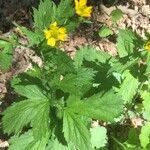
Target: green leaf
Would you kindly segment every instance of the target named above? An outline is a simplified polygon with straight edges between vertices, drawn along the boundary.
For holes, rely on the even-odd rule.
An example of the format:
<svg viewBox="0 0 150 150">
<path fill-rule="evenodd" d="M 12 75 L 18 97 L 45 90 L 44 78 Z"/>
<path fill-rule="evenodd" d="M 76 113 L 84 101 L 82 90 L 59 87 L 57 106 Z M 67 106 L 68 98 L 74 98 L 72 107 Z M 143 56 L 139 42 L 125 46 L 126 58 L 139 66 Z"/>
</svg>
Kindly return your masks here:
<svg viewBox="0 0 150 150">
<path fill-rule="evenodd" d="M 111 56 L 107 53 L 99 50 L 98 52 L 95 48 L 91 47 L 83 47 L 79 49 L 76 54 L 74 60 L 75 62 L 74 63 L 76 67 L 77 68 L 81 67 L 81 64 L 82 66 L 84 60 L 91 62 L 100 63 L 106 63 L 106 62 Z"/>
<path fill-rule="evenodd" d="M 119 90 L 118 94 L 119 93 L 124 101 L 124 103 L 131 103 L 133 98 L 136 93 L 137 93 L 139 84 L 138 79 L 137 79 L 134 77 L 132 75 L 129 70 L 126 70 L 123 74 L 125 78 L 120 86 Z"/>
<path fill-rule="evenodd" d="M 140 145 L 139 134 L 139 130 L 136 128 L 130 128 L 128 135 L 128 139 L 127 140 L 124 144 L 129 148 L 134 148 L 133 150 L 137 149 L 136 148 L 139 149 L 137 147 L 141 146 Z"/>
<path fill-rule="evenodd" d="M 41 104 L 41 105 L 37 111 L 39 111 L 41 112 L 37 112 L 36 117 L 35 115 L 35 119 L 34 117 L 32 121 L 31 119 L 31 124 L 33 132 L 34 139 L 38 140 L 44 137 L 45 137 L 49 136 L 50 132 L 49 127 L 50 129 L 49 120 L 49 108 L 50 110 L 49 106 L 50 107 L 48 102 L 45 102 L 45 106 L 44 104 Z"/>
<path fill-rule="evenodd" d="M 48 28 L 49 24 L 56 21 L 59 25 L 63 25 L 66 24 L 67 20 L 69 23 L 69 19 L 74 15 L 74 10 L 72 6 L 72 0 L 62 0 L 57 7 L 51 0 L 45 0 L 43 1 L 41 0 L 38 9 L 34 8 L 34 16 L 33 14 L 35 25 L 36 31 L 41 31 L 46 28 Z"/>
<path fill-rule="evenodd" d="M 145 73 L 148 77 L 150 73 L 150 53 L 148 51 L 147 56 L 147 58 L 145 64 L 146 62 L 146 69 Z M 146 51 L 145 50 L 145 52 L 146 52 Z"/>
<path fill-rule="evenodd" d="M 69 34 L 69 32 L 74 32 L 76 28 L 80 25 L 80 23 L 77 17 L 73 17 L 67 21 L 65 25 L 66 28 Z"/>
<path fill-rule="evenodd" d="M 91 69 L 83 68 L 79 68 L 81 69 L 78 69 L 76 74 L 67 74 L 62 80 L 57 83 L 57 88 L 58 88 L 65 92 L 75 95 L 80 95 L 80 96 L 84 94 L 92 85 L 93 78 L 95 74 L 95 73 L 96 72 Z"/>
<path fill-rule="evenodd" d="M 1 40 L 0 41 L 0 70 L 5 71 L 9 70 L 10 66 L 11 68 L 13 56 L 13 51 L 12 51 L 13 49 L 13 45 L 11 43 Z"/>
<path fill-rule="evenodd" d="M 142 92 L 142 95 L 141 95 L 144 101 L 143 102 L 144 110 L 143 114 L 144 118 L 150 121 L 150 93 L 147 91 Z"/>
<path fill-rule="evenodd" d="M 9 145 L 9 150 L 26 150 L 26 148 L 34 139 L 32 133 L 32 131 L 29 131 L 25 133 L 20 136 L 15 136 L 11 137 L 10 141 L 9 139 L 10 147 Z"/>
<path fill-rule="evenodd" d="M 36 31 L 41 31 L 42 33 L 43 29 L 48 28 L 49 24 L 52 22 L 53 16 L 53 12 L 54 14 L 53 9 L 53 4 L 51 0 L 40 0 L 40 3 L 38 9 L 34 8 L 33 7 L 33 12 L 34 24 Z"/>
<path fill-rule="evenodd" d="M 56 139 L 49 141 L 49 143 L 46 149 L 47 150 L 75 150 L 75 148 L 70 148 L 70 145 L 66 145 L 68 146 L 62 144 L 62 143 L 59 142 L 57 138 Z"/>
<path fill-rule="evenodd" d="M 73 61 L 67 54 L 68 53 L 63 52 L 59 50 L 55 53 L 51 53 L 53 54 L 49 57 L 51 58 L 53 63 L 57 65 L 57 69 L 62 75 L 68 73 L 73 72 L 75 71 Z M 47 60 L 49 62 L 50 62 L 48 57 Z"/>
<path fill-rule="evenodd" d="M 111 67 L 108 71 L 108 73 L 106 74 L 110 75 L 115 72 L 116 73 L 120 73 L 121 74 L 126 70 L 132 68 L 134 65 L 138 63 L 139 59 L 140 58 L 134 58 L 130 57 L 132 58 L 128 57 L 129 58 L 124 57 L 124 58 L 115 59 L 115 58 L 110 59 L 110 63 L 109 61 Z"/>
<path fill-rule="evenodd" d="M 90 134 L 87 128 L 83 123 L 81 119 L 79 119 L 77 115 L 74 114 L 70 111 L 66 110 L 64 111 L 63 124 L 63 128 L 64 136 L 67 142 L 69 143 L 73 143 L 76 147 L 77 149 L 82 150 L 92 150 L 90 140 Z"/>
<path fill-rule="evenodd" d="M 49 108 L 48 110 L 49 104 L 48 100 L 28 100 L 24 100 L 14 104 L 6 109 L 3 114 L 4 114 L 3 119 L 2 117 L 2 122 L 4 129 L 5 132 L 9 134 L 14 133 L 16 134 L 22 130 L 22 128 L 26 126 L 27 126 L 30 122 L 33 127 L 34 130 L 39 130 L 38 133 L 38 134 L 42 134 L 37 136 L 47 135 L 46 134 L 48 125 L 47 125 L 49 120 L 46 119 L 48 119 L 47 116 L 49 113 Z M 41 128 L 41 126 L 43 126 L 46 128 Z M 41 119 L 45 120 L 43 121 L 43 123 Z M 39 122 L 38 123 L 38 124 L 35 123 Z"/>
<path fill-rule="evenodd" d="M 40 44 L 43 40 L 44 38 L 44 34 L 40 32 L 34 32 L 29 30 L 25 27 L 19 26 L 19 25 L 15 23 L 15 24 L 23 33 L 24 34 L 25 34 L 28 40 L 29 44 L 30 47 L 36 45 Z"/>
<path fill-rule="evenodd" d="M 89 117 L 95 119 L 107 121 L 113 121 L 114 118 L 119 116 L 122 111 L 123 107 L 123 100 L 116 94 L 111 90 L 112 91 L 105 92 L 107 93 L 102 92 L 94 95 L 86 99 L 81 100 L 77 99 L 71 100 L 70 99 L 71 103 L 69 103 L 67 107 L 72 111 L 75 113 Z"/>
<path fill-rule="evenodd" d="M 15 91 L 19 94 L 28 98 L 28 99 L 37 100 L 44 100 L 48 98 L 43 94 L 43 93 L 41 89 L 36 85 L 14 85 L 13 88 L 14 86 Z"/>
<path fill-rule="evenodd" d="M 120 57 L 124 57 L 132 53 L 133 53 L 133 51 L 135 47 L 135 42 L 136 38 L 135 34 L 131 31 L 127 29 L 123 30 L 124 29 L 120 29 L 119 32 L 117 40 L 117 46 L 118 52 Z"/>
<path fill-rule="evenodd" d="M 74 10 L 72 6 L 72 2 L 74 1 L 70 0 L 61 0 L 56 10 L 55 17 L 56 21 L 61 25 L 65 24 L 67 21 L 71 21 L 72 20 L 68 20 L 74 15 Z"/>
<path fill-rule="evenodd" d="M 123 12 L 119 9 L 115 9 L 117 10 L 113 10 L 111 13 L 111 18 L 114 23 L 115 23 L 120 20 L 123 16 Z"/>
<path fill-rule="evenodd" d="M 36 65 L 31 67 L 33 68 L 24 73 L 27 75 L 28 75 L 33 78 L 37 78 L 40 79 L 43 73 L 41 68 L 38 66 Z M 34 83 L 34 82 L 35 81 L 31 82 Z M 19 77 L 18 76 L 18 78 L 19 78 Z M 13 85 L 12 86 L 13 88 Z"/>
<path fill-rule="evenodd" d="M 48 139 L 47 137 L 42 138 L 35 140 L 34 138 L 31 130 L 27 131 L 29 132 L 26 132 L 23 134 L 19 136 L 13 136 L 9 141 L 10 145 L 8 149 L 9 150 L 45 150 Z"/>
<path fill-rule="evenodd" d="M 37 140 L 35 140 L 28 145 L 25 150 L 45 150 L 46 148 L 46 147 L 48 140 L 46 137 L 42 137 L 41 139 Z"/>
<path fill-rule="evenodd" d="M 91 128 L 91 139 L 92 147 L 97 149 L 102 147 L 106 146 L 107 142 L 107 132 L 106 128 L 98 126 L 97 126 L 93 128 Z"/>
<path fill-rule="evenodd" d="M 145 148 L 146 148 L 146 147 L 150 142 L 150 122 L 148 122 L 142 127 L 140 136 L 139 136 L 141 144 L 142 147 Z"/>
<path fill-rule="evenodd" d="M 100 37 L 104 37 L 103 38 L 113 34 L 113 32 L 109 27 L 105 26 L 103 26 L 99 31 L 99 33 L 98 33 Z"/>
</svg>

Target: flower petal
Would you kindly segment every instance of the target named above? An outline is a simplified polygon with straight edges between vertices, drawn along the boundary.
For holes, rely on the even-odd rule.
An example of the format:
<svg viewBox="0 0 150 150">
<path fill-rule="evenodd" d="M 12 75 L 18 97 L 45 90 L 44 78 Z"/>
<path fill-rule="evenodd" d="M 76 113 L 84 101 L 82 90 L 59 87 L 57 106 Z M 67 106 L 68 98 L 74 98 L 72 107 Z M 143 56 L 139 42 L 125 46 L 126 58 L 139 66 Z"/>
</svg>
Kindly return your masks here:
<svg viewBox="0 0 150 150">
<path fill-rule="evenodd" d="M 92 10 L 92 6 L 87 7 L 89 6 L 85 5 L 87 4 L 87 0 L 75 0 L 75 8 L 76 12 L 79 16 L 86 17 L 90 17 L 91 15 Z"/>
<path fill-rule="evenodd" d="M 91 5 L 90 7 L 86 7 L 84 10 L 83 15 L 85 17 L 90 17 L 91 15 L 92 9 Z"/>
<path fill-rule="evenodd" d="M 58 32 L 61 34 L 66 34 L 67 31 L 66 28 L 62 27 L 60 28 L 59 28 Z"/>
<path fill-rule="evenodd" d="M 149 51 L 150 51 L 150 41 L 149 41 L 145 44 L 144 48 Z"/>
<path fill-rule="evenodd" d="M 48 39 L 51 37 L 51 32 L 48 30 L 44 30 L 45 38 Z"/>
<path fill-rule="evenodd" d="M 67 37 L 67 35 L 65 34 L 59 34 L 58 36 L 58 40 L 62 41 L 66 41 L 65 40 Z"/>
<path fill-rule="evenodd" d="M 57 40 L 54 38 L 50 38 L 47 40 L 47 44 L 53 47 L 56 45 Z"/>
<path fill-rule="evenodd" d="M 87 4 L 87 0 L 79 0 L 79 5 L 81 6 L 85 6 Z"/>
<path fill-rule="evenodd" d="M 57 27 L 57 22 L 55 21 L 54 23 L 50 24 L 49 28 L 52 28 Z"/>
<path fill-rule="evenodd" d="M 52 23 L 49 27 L 51 27 L 47 30 L 46 28 L 44 31 L 45 37 L 47 40 L 47 45 L 49 45 L 53 47 L 57 45 L 56 44 L 60 41 L 65 41 L 65 40 L 67 37 L 67 31 L 65 27 L 61 27 L 57 26 L 57 23 L 56 22 Z"/>
</svg>

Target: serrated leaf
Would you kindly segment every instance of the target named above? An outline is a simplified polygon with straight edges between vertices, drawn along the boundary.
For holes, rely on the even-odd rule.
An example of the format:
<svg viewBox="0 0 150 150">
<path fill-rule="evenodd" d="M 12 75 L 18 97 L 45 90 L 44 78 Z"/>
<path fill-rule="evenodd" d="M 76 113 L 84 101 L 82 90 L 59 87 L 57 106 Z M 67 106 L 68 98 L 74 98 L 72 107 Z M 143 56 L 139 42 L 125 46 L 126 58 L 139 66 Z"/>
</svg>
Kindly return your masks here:
<svg viewBox="0 0 150 150">
<path fill-rule="evenodd" d="M 83 47 L 78 50 L 80 51 L 77 51 L 74 59 L 75 62 L 74 63 L 77 68 L 81 67 L 81 64 L 82 66 L 84 60 L 91 62 L 100 63 L 105 63 L 111 56 L 107 53 L 101 51 L 97 51 L 95 48 L 91 47 Z"/>
<path fill-rule="evenodd" d="M 34 67 L 33 65 L 33 68 L 27 71 L 25 74 L 28 75 L 33 78 L 37 78 L 40 79 L 42 75 L 43 71 L 42 73 L 41 67 L 40 69 L 36 64 Z M 34 81 L 33 80 L 33 82 L 34 82 Z M 13 85 L 12 86 L 13 88 Z"/>
<path fill-rule="evenodd" d="M 123 12 L 119 9 L 115 9 L 117 10 L 113 10 L 111 13 L 111 18 L 114 23 L 115 23 L 120 20 L 123 16 Z"/>
<path fill-rule="evenodd" d="M 150 72 L 150 53 L 149 52 L 147 53 L 146 66 L 147 66 L 146 69 L 145 74 L 149 76 Z"/>
<path fill-rule="evenodd" d="M 11 43 L 1 40 L 0 41 L 0 70 L 5 71 L 6 71 L 11 67 L 13 56 L 13 50 L 12 52 L 13 48 L 13 45 Z"/>
<path fill-rule="evenodd" d="M 46 103 L 44 103 L 46 104 L 42 106 L 41 104 L 40 112 L 38 112 L 31 122 L 32 129 L 34 138 L 36 140 L 42 139 L 41 138 L 49 136 L 50 132 L 49 127 L 50 129 L 49 124 L 49 119 L 50 121 L 49 116 L 49 108 L 50 110 L 49 106 L 50 107 L 48 102 Z"/>
<path fill-rule="evenodd" d="M 9 139 L 9 145 L 10 143 L 8 150 L 45 150 L 48 139 L 48 137 L 43 137 L 39 139 L 35 140 L 33 136 L 32 130 L 28 130 L 30 131 L 26 132 L 23 134 L 19 136 L 15 136 L 11 137 L 10 141 Z"/>
<path fill-rule="evenodd" d="M 41 89 L 36 85 L 14 85 L 14 88 L 17 93 L 29 99 L 36 100 L 44 100 L 48 98 L 43 94 L 43 93 Z"/>
<path fill-rule="evenodd" d="M 112 58 L 109 63 L 110 63 L 111 68 L 109 69 L 107 74 L 110 75 L 115 72 L 118 73 L 122 74 L 124 71 L 128 69 L 128 70 L 134 66 L 134 65 L 138 63 L 139 59 L 140 58 L 131 58 L 127 57 L 129 58 L 120 58 L 119 60 Z"/>
<path fill-rule="evenodd" d="M 84 124 L 81 119 L 78 118 L 78 116 L 67 110 L 64 111 L 63 122 L 63 128 L 64 136 L 67 142 L 69 143 L 73 143 L 76 147 L 77 149 L 82 150 L 92 150 L 90 140 L 90 134 L 87 128 Z"/>
<path fill-rule="evenodd" d="M 93 128 L 91 128 L 90 132 L 91 130 L 91 139 L 92 147 L 97 149 L 102 147 L 106 146 L 107 142 L 107 132 L 106 128 L 98 126 L 97 126 Z"/>
<path fill-rule="evenodd" d="M 14 24 L 24 33 L 22 34 L 25 34 L 28 40 L 29 44 L 30 47 L 36 45 L 40 44 L 44 38 L 44 34 L 43 34 L 40 32 L 34 32 L 29 30 L 25 27 L 19 26 L 18 24 Z"/>
<path fill-rule="evenodd" d="M 49 24 L 52 22 L 53 16 L 53 4 L 51 0 L 40 0 L 40 3 L 38 9 L 34 8 L 33 11 L 34 24 L 36 31 L 41 31 L 41 33 L 43 29 L 48 28 Z"/>
<path fill-rule="evenodd" d="M 120 73 L 114 72 L 111 74 L 116 78 L 119 83 L 121 83 L 122 79 L 122 75 Z"/>
<path fill-rule="evenodd" d="M 48 139 L 47 137 L 42 138 L 35 140 L 32 133 L 32 130 L 28 130 L 30 131 L 26 132 L 23 134 L 19 136 L 13 136 L 9 141 L 10 145 L 8 149 L 9 150 L 45 150 Z"/>
<path fill-rule="evenodd" d="M 120 29 L 119 32 L 117 40 L 117 49 L 120 57 L 124 57 L 132 53 L 133 53 L 134 47 L 135 47 L 135 43 L 134 41 L 136 40 L 136 36 L 135 35 L 131 30 L 125 29 L 126 30 Z"/>
<path fill-rule="evenodd" d="M 124 101 L 124 103 L 131 103 L 133 98 L 136 93 L 138 89 L 139 84 L 138 79 L 137 79 L 134 77 L 132 75 L 129 71 L 128 69 L 127 71 L 125 71 L 123 75 L 124 75 L 125 78 L 120 86 L 119 90 L 118 94 L 119 93 Z"/>
<path fill-rule="evenodd" d="M 49 129 L 45 128 L 45 129 L 39 127 L 43 126 L 45 127 L 49 126 L 44 124 L 47 124 L 49 120 L 47 120 L 47 116 L 49 113 L 49 108 L 48 110 L 49 104 L 48 100 L 29 100 L 25 100 L 14 104 L 6 109 L 3 113 L 4 115 L 2 119 L 2 121 L 3 127 L 5 132 L 9 134 L 14 133 L 16 134 L 22 130 L 22 128 L 26 126 L 30 123 L 36 131 L 36 129 L 40 130 L 37 132 L 42 134 L 41 136 Z M 42 124 L 38 125 L 40 124 L 33 124 L 37 122 L 37 118 L 39 122 L 40 123 Z M 47 122 L 42 122 L 41 118 L 45 121 Z M 40 119 L 36 117 L 39 116 L 41 117 Z"/>
<path fill-rule="evenodd" d="M 33 8 L 34 12 L 34 19 L 36 30 L 37 32 L 40 28 L 41 32 L 44 28 L 48 28 L 49 24 L 56 21 L 59 25 L 62 25 L 67 23 L 67 20 L 69 24 L 69 20 L 74 14 L 74 10 L 72 6 L 72 0 L 64 0 L 60 1 L 59 5 L 57 6 L 56 7 L 55 3 L 50 0 L 45 0 L 43 1 L 41 0 L 38 9 Z"/>
<path fill-rule="evenodd" d="M 79 26 L 80 22 L 79 23 L 78 18 L 74 17 L 70 18 L 65 24 L 66 30 L 67 28 L 68 34 L 70 32 L 74 32 L 77 27 Z"/>
<path fill-rule="evenodd" d="M 62 75 L 67 73 L 74 72 L 75 71 L 73 61 L 66 53 L 59 50 L 57 52 L 52 54 L 51 58 L 53 63 L 57 65 L 57 69 Z M 49 62 L 49 59 L 48 60 Z"/>
<path fill-rule="evenodd" d="M 113 32 L 109 27 L 105 26 L 103 26 L 99 31 L 99 33 L 98 33 L 100 37 L 104 37 L 103 38 L 113 34 Z"/>
<path fill-rule="evenodd" d="M 46 149 L 46 145 L 48 140 L 46 137 L 42 137 L 41 139 L 32 141 L 26 148 L 25 150 L 45 150 Z"/>
<path fill-rule="evenodd" d="M 75 150 L 75 147 L 74 149 L 72 145 L 70 149 L 70 145 L 64 145 L 58 141 L 57 137 L 56 139 L 49 141 L 49 143 L 46 149 L 47 150 L 51 150 L 49 149 L 56 150 Z"/>
<path fill-rule="evenodd" d="M 56 21 L 61 25 L 62 25 L 68 21 L 74 14 L 74 10 L 72 6 L 72 0 L 61 0 L 56 10 L 55 17 Z"/>
<path fill-rule="evenodd" d="M 139 133 L 138 129 L 136 128 L 130 128 L 128 135 L 128 137 L 127 141 L 123 144 L 127 145 L 128 148 L 135 148 L 133 150 L 140 146 Z"/>
<path fill-rule="evenodd" d="M 9 145 L 9 150 L 26 150 L 26 148 L 34 139 L 32 135 L 32 131 L 27 131 L 29 132 L 26 132 L 20 136 L 19 137 L 17 136 L 10 137 L 12 138 L 9 140 L 10 146 Z"/>
<path fill-rule="evenodd" d="M 77 99 L 71 100 L 71 103 L 69 103 L 68 108 L 69 109 L 75 113 L 89 117 L 95 119 L 107 121 L 113 121 L 114 118 L 119 116 L 122 111 L 123 107 L 123 100 L 116 94 L 111 90 L 112 91 L 105 92 L 107 93 L 102 92 L 94 95 L 86 99 L 82 100 Z"/>
<path fill-rule="evenodd" d="M 95 73 L 96 72 L 91 69 L 83 68 L 79 68 L 81 69 L 78 69 L 76 74 L 67 74 L 61 81 L 57 83 L 57 88 L 58 88 L 64 91 L 65 92 L 75 95 L 80 95 L 80 96 L 84 94 L 92 85 L 93 78 L 95 74 Z"/>
<path fill-rule="evenodd" d="M 141 144 L 142 147 L 145 148 L 146 148 L 146 147 L 150 142 L 150 122 L 148 122 L 142 127 L 140 136 L 139 136 Z"/>
<path fill-rule="evenodd" d="M 142 102 L 144 107 L 144 111 L 143 114 L 144 118 L 150 121 L 150 93 L 146 91 L 144 91 L 141 96 L 142 96 L 143 100 L 143 102 Z"/>
</svg>

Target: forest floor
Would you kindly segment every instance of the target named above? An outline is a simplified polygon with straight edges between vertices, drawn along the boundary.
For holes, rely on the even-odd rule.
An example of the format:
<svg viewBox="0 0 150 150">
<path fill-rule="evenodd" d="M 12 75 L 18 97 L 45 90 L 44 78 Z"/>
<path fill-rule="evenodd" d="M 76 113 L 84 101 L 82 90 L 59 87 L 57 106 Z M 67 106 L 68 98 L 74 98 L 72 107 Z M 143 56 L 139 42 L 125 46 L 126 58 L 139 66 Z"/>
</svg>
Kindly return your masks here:
<svg viewBox="0 0 150 150">
<path fill-rule="evenodd" d="M 111 28 L 115 33 L 116 31 L 112 24 L 111 15 L 110 15 L 113 10 L 116 9 L 116 5 L 123 13 L 123 16 L 117 24 L 117 27 L 122 28 L 129 27 L 140 35 L 144 37 L 145 30 L 150 33 L 150 0 L 121 0 L 115 5 L 110 6 L 109 4 L 99 4 L 94 6 L 92 16 L 89 20 L 92 23 L 86 23 L 81 25 L 75 32 L 70 34 L 68 40 L 64 44 L 60 45 L 61 49 L 66 51 L 72 58 L 75 53 L 77 48 L 86 45 L 92 45 L 96 48 L 101 50 L 106 51 L 112 55 L 116 55 L 116 47 L 113 35 L 108 38 L 100 38 L 98 32 L 102 25 L 106 25 Z M 13 66 L 9 71 L 4 73 L 0 71 L 0 114 L 12 101 L 13 97 L 13 93 L 9 93 L 10 89 L 8 82 L 13 76 L 20 73 L 25 71 L 30 65 L 30 59 L 33 59 L 39 63 L 40 63 L 40 59 L 36 56 L 35 56 L 33 50 L 29 51 L 25 49 L 16 49 L 14 53 L 14 60 Z M 32 20 L 31 13 L 28 8 L 29 6 L 26 4 L 21 5 L 17 5 L 17 3 L 14 3 L 10 0 L 3 1 L 0 0 L 0 36 L 9 36 L 13 32 L 17 32 L 16 28 L 12 26 L 12 21 L 16 21 L 17 23 L 32 28 Z M 4 135 L 0 133 L 0 145 L 0 149 L 7 147 L 8 143 L 5 137 L 1 137 Z M 26 39 L 20 38 L 21 42 L 26 42 Z M 33 5 L 37 7 L 37 3 Z M 0 131 L 1 133 L 1 128 Z"/>
</svg>

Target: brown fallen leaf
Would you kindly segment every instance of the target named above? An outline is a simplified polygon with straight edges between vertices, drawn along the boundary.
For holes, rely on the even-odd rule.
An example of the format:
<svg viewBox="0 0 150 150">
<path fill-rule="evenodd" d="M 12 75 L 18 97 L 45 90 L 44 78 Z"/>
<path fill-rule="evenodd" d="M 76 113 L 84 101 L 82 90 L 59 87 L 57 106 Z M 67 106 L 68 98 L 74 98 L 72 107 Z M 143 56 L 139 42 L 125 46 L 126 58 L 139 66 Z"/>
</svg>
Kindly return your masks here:
<svg viewBox="0 0 150 150">
<path fill-rule="evenodd" d="M 138 117 L 133 117 L 135 118 L 131 118 L 131 122 L 134 128 L 136 128 L 143 125 L 143 119 L 142 119 Z"/>
<path fill-rule="evenodd" d="M 9 143 L 6 141 L 2 141 L 0 138 L 0 148 L 5 148 L 9 147 Z"/>
</svg>

